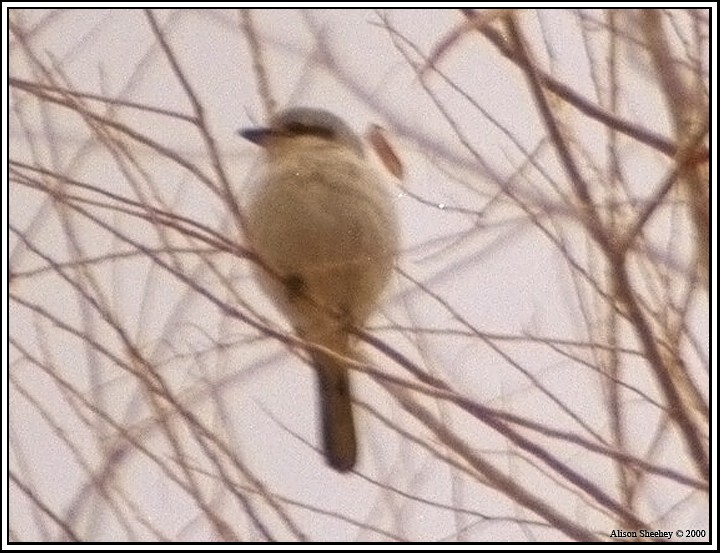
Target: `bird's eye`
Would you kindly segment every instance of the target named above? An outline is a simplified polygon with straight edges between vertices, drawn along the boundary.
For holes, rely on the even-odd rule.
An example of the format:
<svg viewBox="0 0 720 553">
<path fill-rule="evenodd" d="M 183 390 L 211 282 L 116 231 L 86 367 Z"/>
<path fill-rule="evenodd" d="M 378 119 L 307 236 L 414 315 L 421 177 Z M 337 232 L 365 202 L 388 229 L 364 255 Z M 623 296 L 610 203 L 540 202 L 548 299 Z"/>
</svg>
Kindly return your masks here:
<svg viewBox="0 0 720 553">
<path fill-rule="evenodd" d="M 295 122 L 291 122 L 285 125 L 285 129 L 289 134 L 296 135 L 306 134 L 308 131 L 306 126 L 300 123 Z"/>
</svg>

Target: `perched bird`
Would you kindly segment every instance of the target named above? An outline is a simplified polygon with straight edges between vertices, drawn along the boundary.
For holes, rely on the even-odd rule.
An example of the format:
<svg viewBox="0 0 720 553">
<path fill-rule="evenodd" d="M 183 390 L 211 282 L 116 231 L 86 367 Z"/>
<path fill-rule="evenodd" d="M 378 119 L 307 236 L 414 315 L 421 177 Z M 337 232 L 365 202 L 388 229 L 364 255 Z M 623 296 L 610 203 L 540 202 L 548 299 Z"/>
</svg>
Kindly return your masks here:
<svg viewBox="0 0 720 553">
<path fill-rule="evenodd" d="M 389 281 L 398 247 L 398 226 L 392 199 L 381 178 L 366 159 L 362 141 L 341 119 L 326 111 L 308 108 L 292 108 L 281 112 L 272 118 L 268 127 L 243 130 L 241 135 L 264 149 L 263 163 L 252 187 L 246 217 L 248 241 L 260 260 L 257 276 L 262 287 L 290 320 L 299 336 L 311 344 L 322 346 L 331 352 L 308 347 L 318 377 L 324 450 L 327 463 L 338 471 L 348 471 L 354 467 L 357 457 L 356 430 L 352 412 L 349 370 L 342 358 L 354 358 L 349 330 L 363 325 L 376 307 L 380 296 Z"/>
</svg>

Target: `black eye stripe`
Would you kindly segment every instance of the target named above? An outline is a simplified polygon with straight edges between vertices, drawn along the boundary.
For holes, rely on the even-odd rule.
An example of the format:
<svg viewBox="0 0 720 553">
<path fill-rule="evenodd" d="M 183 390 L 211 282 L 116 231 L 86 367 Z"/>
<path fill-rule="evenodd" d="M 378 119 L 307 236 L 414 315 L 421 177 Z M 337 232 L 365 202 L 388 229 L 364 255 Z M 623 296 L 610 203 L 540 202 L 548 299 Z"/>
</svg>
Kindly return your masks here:
<svg viewBox="0 0 720 553">
<path fill-rule="evenodd" d="M 292 122 L 284 125 L 284 130 L 291 135 L 309 135 L 316 136 L 327 139 L 333 139 L 336 135 L 334 131 L 326 127 L 307 125 L 296 122 Z"/>
</svg>

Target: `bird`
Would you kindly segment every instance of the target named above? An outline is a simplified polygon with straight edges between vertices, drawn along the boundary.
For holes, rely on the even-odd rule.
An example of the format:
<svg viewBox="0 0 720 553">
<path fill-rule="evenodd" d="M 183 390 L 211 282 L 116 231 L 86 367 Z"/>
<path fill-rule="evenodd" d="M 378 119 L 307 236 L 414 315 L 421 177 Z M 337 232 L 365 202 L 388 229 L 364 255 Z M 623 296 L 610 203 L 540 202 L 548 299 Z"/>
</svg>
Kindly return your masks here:
<svg viewBox="0 0 720 553">
<path fill-rule="evenodd" d="M 374 312 L 391 278 L 399 246 L 399 227 L 392 196 L 384 179 L 368 160 L 361 138 L 339 117 L 325 110 L 306 107 L 292 107 L 271 116 L 268 126 L 243 129 L 239 134 L 262 148 L 259 169 L 251 180 L 248 205 L 245 215 L 245 228 L 248 241 L 258 260 L 255 275 L 261 287 L 290 321 L 299 337 L 308 344 L 307 350 L 317 375 L 324 456 L 327 464 L 343 474 L 356 466 L 358 454 L 356 425 L 353 414 L 349 360 L 358 359 L 351 330 L 363 327 Z"/>
</svg>

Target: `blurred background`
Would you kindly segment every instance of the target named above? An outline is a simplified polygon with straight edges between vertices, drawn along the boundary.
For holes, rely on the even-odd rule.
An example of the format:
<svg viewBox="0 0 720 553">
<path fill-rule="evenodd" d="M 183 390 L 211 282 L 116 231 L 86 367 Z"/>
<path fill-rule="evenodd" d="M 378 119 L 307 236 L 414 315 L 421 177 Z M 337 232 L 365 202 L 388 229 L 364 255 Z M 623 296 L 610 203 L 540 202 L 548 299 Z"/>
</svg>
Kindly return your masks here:
<svg viewBox="0 0 720 553">
<path fill-rule="evenodd" d="M 9 40 L 9 541 L 705 541 L 709 539 L 709 10 L 54 10 L 12 9 L 7 12 Z M 292 329 L 252 280 L 253 259 L 243 236 L 243 208 L 259 149 L 236 134 L 287 106 L 311 106 L 333 111 L 368 139 L 368 156 L 386 178 L 401 220 L 402 246 L 391 284 L 359 347 L 363 357 L 353 375 L 360 448 L 357 470 L 344 476 L 325 466 L 321 453 L 314 374 L 304 353 L 288 340 Z M 640 530 L 673 532 L 672 538 L 641 535 Z"/>
</svg>

